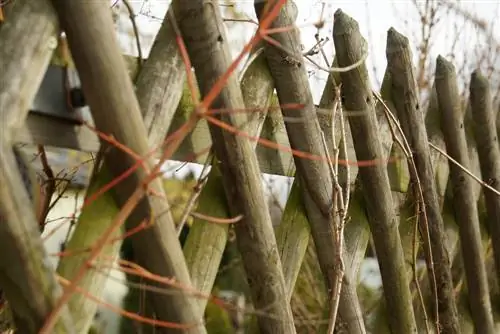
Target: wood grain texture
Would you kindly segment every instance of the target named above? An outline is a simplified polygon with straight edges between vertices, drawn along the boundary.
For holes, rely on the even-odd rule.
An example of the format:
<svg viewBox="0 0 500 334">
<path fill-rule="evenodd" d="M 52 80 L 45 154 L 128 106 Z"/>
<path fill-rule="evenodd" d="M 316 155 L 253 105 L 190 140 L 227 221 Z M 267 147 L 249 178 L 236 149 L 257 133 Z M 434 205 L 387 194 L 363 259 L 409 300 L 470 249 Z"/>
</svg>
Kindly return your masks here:
<svg viewBox="0 0 500 334">
<path fill-rule="evenodd" d="M 414 316 L 408 280 L 405 271 L 404 255 L 398 229 L 397 219 L 385 164 L 381 163 L 361 168 L 359 174 L 365 200 L 368 217 L 380 266 L 385 298 L 390 316 L 388 320 L 392 332 L 399 333 L 416 333 L 417 329 Z M 383 161 L 383 154 L 375 112 L 374 101 L 365 63 L 352 70 L 340 73 L 344 106 L 347 112 L 352 111 L 363 112 L 363 114 L 348 118 L 350 126 L 357 158 L 358 160 L 374 160 Z M 334 26 L 333 37 L 339 66 L 349 66 L 359 61 L 367 50 L 367 45 L 360 33 L 357 22 L 339 9 L 334 16 Z"/>
<path fill-rule="evenodd" d="M 207 294 L 211 293 L 227 241 L 229 226 L 225 224 L 213 224 L 203 219 L 195 218 L 184 246 L 184 252 L 191 275 L 193 284 L 200 291 Z M 253 136 L 258 136 L 267 114 L 274 86 L 260 46 L 258 44 L 253 50 L 252 54 L 256 53 L 256 57 L 243 72 L 240 85 L 246 109 L 252 111 L 245 114 L 247 119 L 242 129 Z M 217 165 L 213 163 L 206 185 L 200 194 L 198 212 L 220 218 L 230 218 L 230 212 L 225 199 L 222 176 Z M 203 310 L 207 303 L 207 299 L 198 299 Z M 251 142 L 254 149 L 258 142 Z M 181 103 L 180 108 L 186 107 Z"/>
<path fill-rule="evenodd" d="M 301 122 L 284 122 L 291 148 L 319 156 L 325 156 L 325 151 L 322 143 L 321 130 L 311 92 L 300 46 L 300 37 L 297 30 L 293 29 L 272 35 L 282 47 L 277 47 L 267 42 L 265 49 L 265 55 L 275 82 L 278 97 L 284 117 L 299 119 Z M 299 180 L 304 206 L 306 210 L 320 265 L 328 290 L 333 288 L 337 270 L 336 255 L 337 249 L 334 234 L 334 222 L 339 220 L 335 206 L 332 202 L 333 194 L 333 183 L 328 164 L 323 161 L 294 157 L 296 169 L 296 176 Z M 339 308 L 340 322 L 347 324 L 349 331 L 357 333 L 364 333 L 364 326 L 356 293 L 350 293 L 352 287 L 346 284 L 342 290 Z M 296 5 L 292 1 L 288 1 L 272 24 L 273 28 L 291 27 L 295 24 L 292 15 Z M 270 1 L 255 1 L 255 10 L 258 17 L 261 21 L 265 4 L 274 3 Z M 302 107 L 296 108 L 283 108 L 287 105 L 294 104 Z"/>
<path fill-rule="evenodd" d="M 2 144 L 0 148 L 0 207 L 0 250 L 2 254 L 0 258 L 0 285 L 6 297 L 13 312 L 16 328 L 23 333 L 37 333 L 43 325 L 46 318 L 51 312 L 62 292 L 61 288 L 57 282 L 47 254 L 44 250 L 39 228 L 31 202 L 22 181 L 11 146 Z M 64 307 L 60 313 L 60 317 L 54 328 L 54 333 L 74 333 L 73 323 L 68 308 Z"/>
<path fill-rule="evenodd" d="M 50 4 L 45 1 L 35 3 L 26 1 L 13 1 L 6 8 L 6 14 L 10 18 L 2 23 L 0 34 L 1 39 L 0 58 L 0 67 L 2 71 L 2 79 L 0 83 L 0 103 L 2 134 L 5 139 L 11 140 L 12 133 L 22 125 L 44 75 L 52 54 L 57 45 L 58 20 L 55 13 Z"/>
<path fill-rule="evenodd" d="M 479 70 L 475 70 L 471 76 L 470 91 L 470 100 L 473 122 L 473 129 L 476 140 L 480 163 L 482 179 L 495 189 L 500 191 L 500 151 L 493 109 L 489 83 Z M 500 285 L 500 197 L 489 189 L 483 188 L 485 197 L 489 229 L 495 262 L 496 268 L 497 283 Z"/>
<path fill-rule="evenodd" d="M 260 172 L 252 143 L 248 139 L 221 129 L 210 123 L 209 128 L 215 153 L 221 173 L 229 209 L 233 216 L 243 214 L 243 219 L 235 224 L 238 248 L 241 254 L 251 293 L 254 307 L 259 310 L 265 310 L 271 317 L 258 317 L 258 323 L 261 333 L 295 333 L 291 310 L 287 300 L 284 280 L 278 251 L 268 207 L 264 194 L 260 176 Z M 195 72 L 202 96 L 206 96 L 220 77 L 228 70 L 231 61 L 227 37 L 223 27 L 221 15 L 216 1 L 174 1 L 174 10 Z M 215 109 L 232 110 L 241 110 L 246 108 L 236 73 L 232 73 L 224 87 L 210 107 Z M 244 127 L 248 117 L 240 113 L 226 113 L 215 116 L 220 120 L 238 128 Z"/>
<path fill-rule="evenodd" d="M 392 28 L 388 30 L 386 52 L 388 64 L 388 69 L 392 78 L 392 97 L 402 129 L 412 151 L 417 174 L 410 168 L 413 185 L 413 193 L 415 200 L 421 201 L 419 188 L 417 188 L 417 175 L 420 183 L 423 199 L 421 205 L 425 210 L 420 210 L 421 231 L 424 236 L 428 234 L 430 239 L 424 238 L 424 249 L 427 254 L 427 260 L 428 272 L 433 299 L 437 304 L 440 325 L 442 330 L 447 333 L 459 333 L 458 313 L 454 295 L 450 261 L 446 246 L 444 225 L 439 204 L 435 183 L 423 113 L 419 107 L 418 95 L 412 62 L 412 56 L 408 39 Z M 435 315 L 436 310 L 433 306 L 431 316 Z"/>
<path fill-rule="evenodd" d="M 0 226 L 0 284 L 14 314 L 15 325 L 20 333 L 37 333 L 54 306 L 62 291 L 51 267 L 40 236 L 38 224 L 27 193 L 24 187 L 12 149 L 12 137 L 22 125 L 50 60 L 51 55 L 57 44 L 56 34 L 58 30 L 57 17 L 49 2 L 43 1 L 12 1 L 5 8 L 5 18 L 0 29 L 0 67 L 2 71 L 0 85 L 0 215 L 2 219 Z M 73 333 L 74 330 L 68 308 L 64 307 L 54 329 L 54 333 Z"/>
<path fill-rule="evenodd" d="M 54 0 L 53 2 L 65 30 L 75 65 L 80 75 L 82 88 L 92 112 L 93 119 L 98 129 L 107 134 L 111 134 L 121 143 L 141 156 L 145 156 L 149 149 L 147 131 L 142 118 L 140 109 L 125 62 L 119 50 L 110 11 L 106 4 L 101 2 L 70 2 Z M 167 277 L 175 277 L 177 281 L 187 286 L 191 285 L 190 278 L 169 210 L 169 206 L 163 195 L 164 191 L 160 180 L 156 179 L 148 185 L 156 195 L 143 198 L 128 218 L 126 224 L 127 229 L 133 228 L 145 220 L 154 219 L 152 227 L 135 234 L 131 238 L 138 263 L 155 274 Z M 193 326 L 184 332 L 195 333 L 205 333 L 200 312 L 192 297 L 184 293 L 167 294 L 149 293 L 156 315 L 159 319 Z M 104 167 L 108 169 L 113 178 L 122 174 L 136 163 L 129 155 L 116 148 L 111 148 L 104 156 Z M 139 169 L 117 185 L 112 193 L 118 204 L 123 205 L 147 175 L 143 167 Z M 177 333 L 181 330 L 158 328 L 160 332 Z M 146 159 L 145 164 L 150 168 L 153 164 L 152 159 Z M 78 21 L 71 19 L 76 16 L 80 17 Z"/>
<path fill-rule="evenodd" d="M 484 257 L 481 240 L 477 207 L 473 192 L 472 179 L 456 165 L 450 162 L 450 179 L 452 187 L 454 209 L 459 228 L 460 241 L 469 294 L 469 299 L 472 317 L 476 331 L 480 333 L 494 333 L 491 305 L 484 263 Z M 435 81 L 438 103 L 441 114 L 441 126 L 444 136 L 447 153 L 464 167 L 469 170 L 470 164 L 467 143 L 463 123 L 463 114 L 461 110 L 456 73 L 453 65 L 442 57 L 438 56 L 436 64 Z"/>
<path fill-rule="evenodd" d="M 163 20 L 162 24 L 153 44 L 152 48 L 147 59 L 139 70 L 135 84 L 138 101 L 142 111 L 150 145 L 154 147 L 162 143 L 169 128 L 177 106 L 181 98 L 186 77 L 185 68 L 181 55 L 178 49 L 176 38 L 171 21 L 171 14 L 172 8 L 169 8 Z"/>
</svg>

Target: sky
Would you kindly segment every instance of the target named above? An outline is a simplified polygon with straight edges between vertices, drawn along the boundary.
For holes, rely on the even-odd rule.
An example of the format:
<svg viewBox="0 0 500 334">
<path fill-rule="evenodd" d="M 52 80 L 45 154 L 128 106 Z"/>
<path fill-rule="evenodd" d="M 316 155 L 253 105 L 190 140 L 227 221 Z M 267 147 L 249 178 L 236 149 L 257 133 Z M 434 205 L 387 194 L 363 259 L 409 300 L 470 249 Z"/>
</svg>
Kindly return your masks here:
<svg viewBox="0 0 500 334">
<path fill-rule="evenodd" d="M 371 72 L 372 83 L 376 88 L 382 80 L 386 64 L 385 57 L 386 34 L 388 29 L 392 27 L 407 36 L 414 48 L 414 57 L 417 61 L 416 47 L 421 37 L 420 25 L 416 3 L 422 10 L 426 1 L 416 0 L 378 0 L 374 1 L 364 0 L 338 1 L 299 0 L 295 1 L 300 12 L 296 22 L 300 29 L 302 42 L 306 50 L 316 43 L 314 36 L 317 31 L 313 24 L 323 17 L 326 26 L 320 31 L 320 37 L 330 38 L 324 49 L 330 59 L 333 54 L 332 30 L 333 22 L 333 13 L 339 8 L 358 21 L 362 35 L 369 41 L 369 55 L 367 59 L 367 65 Z M 464 24 L 464 18 L 455 11 L 448 11 L 443 6 L 439 13 L 440 21 L 435 28 L 436 32 L 431 52 L 434 60 L 438 54 L 448 56 L 455 39 L 449 37 L 458 35 L 456 58 L 452 60 L 457 64 L 464 63 L 464 59 L 470 59 L 475 52 L 489 48 L 491 40 L 486 40 L 484 35 L 470 24 Z M 142 36 L 143 54 L 148 53 L 170 1 L 146 0 L 135 0 L 130 1 L 138 15 L 136 19 Z M 463 12 L 481 19 L 486 22 L 496 40 L 500 42 L 500 0 L 463 1 L 455 2 Z M 237 55 L 243 46 L 251 37 L 255 30 L 255 24 L 238 22 L 229 24 L 228 34 L 231 41 L 233 56 Z M 312 90 L 315 101 L 319 101 L 327 74 L 309 66 L 313 73 L 310 80 Z M 247 17 L 256 20 L 252 0 L 238 0 L 234 2 L 239 10 Z M 122 33 L 121 42 L 125 52 L 132 54 L 137 54 L 135 43 L 128 35 Z M 120 31 L 130 30 L 130 21 L 126 15 L 120 18 Z M 224 13 L 222 17 L 231 17 L 229 13 Z M 496 60 L 497 68 L 500 68 L 500 60 Z M 314 60 L 322 60 L 319 56 Z M 222 5 L 228 2 L 220 1 Z"/>
<path fill-rule="evenodd" d="M 414 64 L 418 59 L 417 45 L 422 39 L 422 34 L 418 11 L 424 9 L 425 1 L 415 0 L 362 0 L 338 1 L 296 0 L 299 14 L 296 23 L 300 31 L 302 43 L 306 51 L 316 43 L 314 36 L 317 31 L 313 24 L 322 18 L 325 22 L 324 28 L 319 32 L 320 37 L 330 39 L 323 48 L 330 62 L 333 57 L 334 49 L 332 38 L 333 14 L 339 8 L 358 21 L 361 33 L 368 40 L 369 52 L 366 64 L 369 71 L 373 87 L 377 89 L 382 81 L 386 65 L 385 53 L 387 30 L 392 27 L 409 38 L 413 50 Z M 449 58 L 459 69 L 464 63 L 469 65 L 464 71 L 466 75 L 461 82 L 465 89 L 470 74 L 476 65 L 470 60 L 477 59 L 477 53 L 482 52 L 494 45 L 500 45 L 500 0 L 465 1 L 455 2 L 460 10 L 452 11 L 443 6 L 438 13 L 440 20 L 434 28 L 433 43 L 431 49 L 431 65 L 439 54 Z M 148 54 L 166 11 L 171 1 L 147 0 L 129 0 L 133 7 L 139 29 L 143 55 Z M 121 13 L 117 25 L 121 45 L 124 53 L 137 55 L 136 43 L 133 38 L 131 22 L 125 9 L 117 0 L 110 0 L 117 5 L 113 9 Z M 255 24 L 245 22 L 227 23 L 232 54 L 235 58 L 248 40 L 252 37 L 256 28 Z M 310 72 L 309 80 L 314 101 L 319 102 L 328 74 L 310 65 L 306 67 Z M 238 0 L 233 2 L 244 17 L 257 21 L 252 0 Z M 173 172 L 180 164 L 172 162 L 166 165 L 167 175 L 175 175 L 181 177 L 191 171 L 198 175 L 201 169 L 195 165 Z M 278 192 L 280 203 L 285 204 L 289 182 L 273 182 L 273 189 L 265 188 L 269 191 Z M 471 17 L 476 17 L 486 23 L 487 30 L 486 34 L 472 24 L 465 22 L 464 15 L 459 13 L 466 13 Z M 500 80 L 500 58 L 492 59 L 493 66 Z M 235 17 L 221 5 L 224 18 Z M 265 184 L 269 185 L 270 177 L 264 176 Z M 455 51 L 452 58 L 449 51 L 454 45 Z M 314 60 L 323 64 L 319 54 Z M 227 1 L 220 1 L 219 4 L 227 4 Z M 495 53 L 500 55 L 500 49 Z"/>
</svg>

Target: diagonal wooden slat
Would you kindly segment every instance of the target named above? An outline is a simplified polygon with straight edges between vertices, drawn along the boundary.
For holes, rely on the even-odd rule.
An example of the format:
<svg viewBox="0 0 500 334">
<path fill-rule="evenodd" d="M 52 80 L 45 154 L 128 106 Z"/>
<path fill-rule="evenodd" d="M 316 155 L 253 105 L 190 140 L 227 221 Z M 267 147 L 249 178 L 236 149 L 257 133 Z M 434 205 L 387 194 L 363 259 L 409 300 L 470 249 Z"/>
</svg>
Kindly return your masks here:
<svg viewBox="0 0 500 334">
<path fill-rule="evenodd" d="M 185 76 L 184 64 L 178 50 L 170 19 L 170 12 L 167 12 L 156 38 L 147 60 L 138 69 L 136 58 L 124 56 L 130 75 L 136 79 L 136 93 L 146 125 L 150 147 L 155 147 L 161 143 L 170 124 L 183 91 Z M 93 245 L 99 237 L 111 226 L 117 207 L 110 199 L 111 195 L 106 193 L 83 209 L 71 239 L 66 248 L 69 252 Z M 96 303 L 80 295 L 74 295 L 70 304 L 76 309 L 85 309 L 84 315 L 79 316 L 75 323 L 82 332 L 86 331 L 92 319 L 96 309 Z M 101 272 L 89 271 L 80 285 L 93 295 L 100 295 L 107 277 Z M 85 256 L 62 257 L 58 270 L 63 276 L 76 270 L 85 260 Z M 105 170 L 98 172 L 90 183 L 87 195 L 90 196 L 111 179 Z M 104 258 L 113 258 L 118 256 L 119 244 L 114 242 L 114 247 L 106 247 L 100 255 Z M 125 248 L 129 247 L 130 240 L 126 239 L 123 246 Z M 191 281 L 195 288 L 200 289 L 196 281 Z M 187 259 L 188 268 L 191 272 L 191 262 Z M 143 327 L 150 327 L 146 323 Z M 82 126 L 80 130 L 87 129 Z"/>
<path fill-rule="evenodd" d="M 281 32 L 271 36 L 281 45 L 281 49 L 267 42 L 265 49 L 265 55 L 275 82 L 277 95 L 285 117 L 300 119 L 300 122 L 285 122 L 286 131 L 292 148 L 319 156 L 326 156 L 321 137 L 321 130 L 318 119 L 315 115 L 316 108 L 313 103 L 307 75 L 301 53 L 300 44 L 300 38 L 295 28 L 289 31 Z M 333 183 L 328 164 L 323 161 L 294 157 L 299 183 L 302 191 L 303 201 L 307 214 L 320 265 L 330 296 L 335 285 L 335 279 L 337 271 L 337 247 L 335 241 L 335 223 L 339 218 L 336 211 L 336 203 L 332 205 L 333 193 Z M 340 298 L 339 311 L 341 322 L 347 324 L 350 332 L 363 333 L 364 329 L 359 302 L 353 285 L 347 284 L 342 290 Z M 295 5 L 289 0 L 273 23 L 272 28 L 294 27 L 294 22 L 290 17 Z M 258 19 L 262 20 L 263 11 L 266 4 L 272 4 L 272 1 L 255 1 L 255 8 Z M 294 108 L 283 108 L 288 104 L 294 104 L 304 107 Z"/>
<path fill-rule="evenodd" d="M 111 134 L 120 142 L 138 155 L 145 156 L 150 151 L 146 128 L 142 119 L 140 108 L 124 61 L 119 51 L 112 20 L 106 3 L 98 2 L 70 2 L 54 0 L 53 2 L 67 36 L 73 59 L 81 79 L 83 91 L 91 109 L 93 118 L 97 128 L 107 134 Z M 137 262 L 151 272 L 166 277 L 175 277 L 179 283 L 190 286 L 190 278 L 169 210 L 169 205 L 162 195 L 164 193 L 161 181 L 157 177 L 147 186 L 156 194 L 143 197 L 127 219 L 126 225 L 129 230 L 152 218 L 153 225 L 131 237 Z M 183 324 L 189 327 L 184 331 L 190 333 L 206 333 L 197 305 L 187 293 L 165 294 L 151 293 L 151 299 L 157 319 Z M 114 179 L 133 166 L 137 161 L 116 147 L 110 147 L 104 154 L 104 167 Z M 114 199 L 122 207 L 148 174 L 144 168 L 139 168 L 131 175 L 115 186 L 112 192 Z M 152 159 L 145 158 L 145 166 L 150 169 L 153 164 Z M 75 285 L 75 276 L 82 271 L 78 270 L 69 278 Z M 180 332 L 172 329 L 159 328 L 160 332 Z M 80 17 L 78 21 L 72 20 L 76 16 Z"/>
<path fill-rule="evenodd" d="M 13 1 L 5 7 L 5 20 L 0 25 L 0 66 L 1 70 L 0 91 L 0 231 L 0 285 L 10 305 L 18 332 L 27 333 L 37 333 L 54 306 L 62 290 L 57 281 L 40 237 L 38 224 L 20 174 L 12 149 L 12 137 L 22 125 L 50 60 L 51 55 L 57 44 L 56 36 L 58 29 L 56 13 L 47 1 Z M 54 326 L 54 333 L 74 333 L 74 327 L 67 306 Z"/>
<path fill-rule="evenodd" d="M 394 204 L 391 194 L 388 175 L 384 164 L 376 164 L 359 169 L 359 173 L 371 229 L 380 267 L 384 290 L 384 294 L 390 316 L 389 321 L 391 331 L 399 333 L 412 333 L 416 331 L 416 324 L 411 302 L 411 296 L 407 278 L 404 269 L 404 257 L 396 219 Z M 363 115 L 349 118 L 357 160 L 364 160 L 383 159 L 381 142 L 378 133 L 378 126 L 375 116 L 374 99 L 368 79 L 368 72 L 364 63 L 351 71 L 340 73 L 342 84 L 344 101 L 347 112 L 351 110 L 362 111 Z M 334 28 L 333 37 L 339 66 L 350 66 L 360 60 L 367 51 L 366 43 L 360 33 L 357 22 L 339 9 L 334 16 Z"/>
<path fill-rule="evenodd" d="M 286 297 L 285 285 L 270 216 L 260 177 L 260 172 L 251 142 L 246 138 L 222 129 L 217 124 L 210 124 L 209 128 L 211 134 L 215 156 L 221 172 L 228 205 L 232 215 L 243 215 L 241 220 L 235 224 L 238 248 L 241 254 L 252 297 L 254 307 L 259 310 L 265 310 L 269 317 L 259 317 L 258 322 L 261 332 L 295 333 L 292 313 Z M 230 57 L 227 37 L 223 27 L 221 15 L 216 1 L 198 1 L 174 1 L 174 10 L 192 63 L 196 73 L 201 95 L 206 96 L 220 77 L 229 69 Z M 245 108 L 243 97 L 237 80 L 236 73 L 232 73 L 218 95 L 209 108 L 238 111 Z M 217 114 L 216 119 L 238 128 L 245 126 L 246 117 L 238 113 Z M 211 55 L 207 59 L 206 54 Z"/>
<path fill-rule="evenodd" d="M 480 162 L 482 179 L 496 189 L 499 190 L 500 174 L 500 150 L 496 132 L 495 121 L 489 84 L 486 79 L 479 70 L 475 70 L 471 76 L 470 93 L 470 100 L 473 122 L 473 131 L 476 139 Z M 497 283 L 500 285 L 500 196 L 485 188 L 484 192 L 489 225 L 496 268 Z"/>
<path fill-rule="evenodd" d="M 417 184 L 416 175 L 411 171 L 414 187 L 413 193 L 416 201 L 421 201 L 420 190 L 424 199 L 421 205 L 419 222 L 425 226 L 421 229 L 422 233 L 429 235 L 429 245 L 424 237 L 424 249 L 427 253 L 430 284 L 436 305 L 432 305 L 432 317 L 437 311 L 439 316 L 439 322 L 442 326 L 442 330 L 448 333 L 459 333 L 458 313 L 454 296 L 450 262 L 446 246 L 442 241 L 445 239 L 444 224 L 442 218 L 436 190 L 430 156 L 430 150 L 427 140 L 427 133 L 424 122 L 423 113 L 419 108 L 418 95 L 415 78 L 413 73 L 412 58 L 408 39 L 399 33 L 393 28 L 388 30 L 387 41 L 387 51 L 388 68 L 392 77 L 392 96 L 403 131 L 412 151 L 416 170 L 420 184 Z"/>
<path fill-rule="evenodd" d="M 207 294 L 211 293 L 227 241 L 229 225 L 225 224 L 214 224 L 202 219 L 195 218 L 184 246 L 184 251 L 194 286 L 203 293 Z M 258 134 L 264 121 L 268 106 L 272 95 L 273 85 L 267 66 L 260 51 L 261 47 L 257 46 L 254 50 L 258 54 L 243 74 L 240 85 L 245 105 L 247 109 L 256 111 L 246 115 L 246 123 L 243 128 L 246 132 L 253 136 Z M 200 195 L 197 211 L 212 216 L 220 218 L 229 218 L 230 214 L 225 197 L 222 176 L 217 164 L 213 164 L 205 187 Z M 207 299 L 198 299 L 202 310 L 206 307 Z M 251 144 L 255 148 L 256 142 Z"/>
<path fill-rule="evenodd" d="M 494 333 L 492 314 L 482 248 L 477 207 L 474 197 L 472 180 L 460 169 L 450 162 L 450 172 L 455 210 L 459 227 L 459 232 L 466 275 L 472 317 L 476 331 L 483 333 Z M 441 112 L 441 126 L 449 154 L 463 166 L 468 169 L 470 165 L 464 128 L 460 110 L 460 101 L 458 91 L 456 74 L 454 66 L 439 55 L 436 65 L 436 75 L 435 82 L 439 107 Z"/>
</svg>

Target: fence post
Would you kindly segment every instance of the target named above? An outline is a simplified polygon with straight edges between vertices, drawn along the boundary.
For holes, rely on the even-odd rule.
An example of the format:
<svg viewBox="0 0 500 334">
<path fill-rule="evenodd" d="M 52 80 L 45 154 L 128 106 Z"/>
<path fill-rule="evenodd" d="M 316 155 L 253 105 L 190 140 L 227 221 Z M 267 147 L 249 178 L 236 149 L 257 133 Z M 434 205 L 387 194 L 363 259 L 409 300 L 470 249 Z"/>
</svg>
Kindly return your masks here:
<svg viewBox="0 0 500 334">
<path fill-rule="evenodd" d="M 460 239 L 468 289 L 468 293 L 472 317 L 477 333 L 494 334 L 492 312 L 484 263 L 484 257 L 481 240 L 477 207 L 472 188 L 472 179 L 461 169 L 450 161 L 450 172 L 455 214 L 458 222 Z M 458 91 L 455 67 L 439 55 L 436 64 L 435 82 L 439 107 L 441 114 L 441 125 L 448 154 L 466 169 L 470 168 L 467 146 L 463 122 L 463 115 Z"/>
<path fill-rule="evenodd" d="M 497 190 L 500 190 L 500 151 L 493 110 L 489 84 L 486 78 L 477 70 L 472 73 L 470 87 L 470 102 L 473 119 L 473 130 L 476 140 L 480 163 L 482 179 L 488 184 Z M 489 189 L 483 187 L 485 198 L 492 245 L 495 262 L 497 281 L 500 287 L 500 196 Z"/>
<path fill-rule="evenodd" d="M 409 286 L 405 268 L 404 258 L 386 166 L 383 160 L 382 150 L 375 113 L 374 99 L 368 78 L 368 72 L 364 63 L 349 71 L 340 73 L 345 108 L 349 111 L 364 112 L 349 119 L 356 155 L 358 161 L 378 161 L 373 165 L 360 168 L 359 173 L 363 189 L 370 226 L 380 264 L 382 278 L 389 316 L 389 323 L 391 330 L 395 333 L 416 333 L 417 329 L 414 316 Z M 335 14 L 333 35 L 339 66 L 346 67 L 355 64 L 362 59 L 367 51 L 366 43 L 360 33 L 358 23 L 339 9 Z"/>
<path fill-rule="evenodd" d="M 428 273 L 434 303 L 431 304 L 436 325 L 446 333 L 459 333 L 458 314 L 454 294 L 448 253 L 446 247 L 444 225 L 438 201 L 428 142 L 423 113 L 419 105 L 417 88 L 413 71 L 411 50 L 408 39 L 392 28 L 388 30 L 386 51 L 388 66 L 392 79 L 392 99 L 396 108 L 402 129 L 410 147 L 415 170 L 409 166 L 413 187 L 414 199 L 420 203 L 419 223 L 421 227 L 426 255 Z"/>
</svg>

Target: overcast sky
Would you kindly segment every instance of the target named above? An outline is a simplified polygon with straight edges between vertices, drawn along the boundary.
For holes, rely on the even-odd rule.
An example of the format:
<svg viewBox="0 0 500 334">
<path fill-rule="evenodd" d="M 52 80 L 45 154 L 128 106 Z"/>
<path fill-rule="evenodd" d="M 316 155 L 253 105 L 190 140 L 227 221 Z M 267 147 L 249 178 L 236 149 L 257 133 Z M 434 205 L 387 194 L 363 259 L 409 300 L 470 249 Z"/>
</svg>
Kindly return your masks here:
<svg viewBox="0 0 500 334">
<path fill-rule="evenodd" d="M 372 0 L 329 1 L 297 0 L 299 14 L 296 25 L 300 28 L 302 43 L 306 50 L 316 43 L 314 36 L 317 31 L 313 24 L 321 18 L 322 7 L 324 11 L 325 26 L 320 32 L 321 38 L 329 38 L 329 42 L 324 47 L 329 59 L 333 57 L 332 29 L 333 25 L 333 13 L 339 8 L 358 21 L 361 32 L 369 43 L 369 53 L 367 62 L 372 82 L 375 88 L 382 80 L 386 65 L 385 51 L 387 31 L 391 26 L 408 37 L 413 47 L 414 61 L 418 59 L 417 45 L 421 39 L 421 27 L 416 4 L 411 0 Z M 470 67 L 463 70 L 467 74 L 462 84 L 467 84 L 469 75 L 475 67 L 474 61 L 479 53 L 500 43 L 500 0 L 461 1 L 453 1 L 463 13 L 485 23 L 487 29 L 486 33 L 472 24 L 456 11 L 441 9 L 439 13 L 440 20 L 437 26 L 431 51 L 431 58 L 433 62 L 439 53 L 453 61 L 458 68 L 463 65 L 465 59 Z M 143 54 L 147 55 L 167 9 L 171 1 L 147 0 L 129 0 L 134 7 L 141 36 Z M 232 53 L 235 57 L 244 45 L 252 36 L 256 28 L 254 24 L 237 22 L 228 24 L 228 35 L 231 40 Z M 122 8 L 123 13 L 118 24 L 121 44 L 125 53 L 137 55 L 135 42 L 131 37 L 131 25 L 126 11 Z M 316 103 L 321 96 L 327 74 L 311 66 L 307 66 L 312 72 L 310 79 L 311 89 Z M 234 1 L 238 9 L 249 18 L 256 20 L 252 0 Z M 500 73 L 500 59 L 496 58 L 493 68 Z M 455 42 L 455 58 L 451 59 L 449 52 Z M 182 168 L 179 174 L 183 174 L 193 168 Z M 223 12 L 223 17 L 227 18 L 231 17 L 231 13 Z M 423 8 L 425 1 L 417 1 L 419 7 Z M 280 192 L 282 199 L 286 200 L 286 193 Z M 323 62 L 319 54 L 314 60 Z M 120 1 L 112 0 L 110 1 L 119 5 Z M 220 1 L 221 5 L 228 2 Z M 495 54 L 500 54 L 499 48 Z"/>
<path fill-rule="evenodd" d="M 391 26 L 407 36 L 415 49 L 421 37 L 417 8 L 412 0 L 378 0 L 324 1 L 298 0 L 299 15 L 296 23 L 300 27 L 302 42 L 306 49 L 315 44 L 314 37 L 316 30 L 313 24 L 320 19 L 322 7 L 324 10 L 325 27 L 320 31 L 320 36 L 330 40 L 324 48 L 330 58 L 333 53 L 333 44 L 331 40 L 333 21 L 333 13 L 339 8 L 358 21 L 362 33 L 369 42 L 370 51 L 367 61 L 373 84 L 377 85 L 382 79 L 386 64 L 385 57 L 386 33 Z M 475 58 L 473 54 L 482 51 L 494 44 L 486 38 L 485 34 L 471 24 L 465 22 L 463 15 L 457 15 L 455 11 L 449 11 L 442 9 L 439 15 L 441 19 L 437 27 L 433 46 L 431 50 L 433 60 L 439 53 L 447 57 L 458 32 L 456 48 L 454 63 L 459 66 L 467 59 Z M 155 35 L 159 28 L 170 1 L 156 0 L 130 0 L 136 13 L 141 36 L 144 54 L 148 53 Z M 487 24 L 496 41 L 500 41 L 500 1 L 496 0 L 449 1 L 458 3 L 458 7 L 472 17 L 476 17 Z M 255 25 L 248 23 L 229 24 L 229 36 L 232 41 L 232 51 L 235 56 L 250 38 L 255 30 Z M 321 95 L 326 74 L 316 69 L 310 78 L 311 86 L 316 102 Z M 252 0 L 239 0 L 234 2 L 241 12 L 250 18 L 256 19 Z M 121 43 L 126 53 L 137 54 L 134 41 L 122 34 Z M 122 15 L 120 23 L 120 31 L 130 31 L 130 23 L 127 15 Z M 426 1 L 417 1 L 422 9 Z M 414 59 L 418 57 L 414 50 Z M 223 17 L 230 17 L 228 13 Z"/>
</svg>

